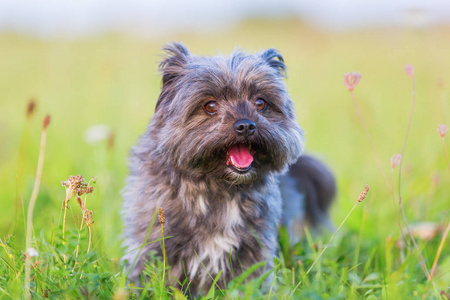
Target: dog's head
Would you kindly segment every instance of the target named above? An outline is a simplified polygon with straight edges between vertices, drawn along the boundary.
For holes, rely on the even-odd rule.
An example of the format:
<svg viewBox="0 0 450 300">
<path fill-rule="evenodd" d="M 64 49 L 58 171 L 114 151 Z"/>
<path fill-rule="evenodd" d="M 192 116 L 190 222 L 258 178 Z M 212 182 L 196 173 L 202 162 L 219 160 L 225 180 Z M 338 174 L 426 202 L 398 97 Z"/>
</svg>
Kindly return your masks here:
<svg viewBox="0 0 450 300">
<path fill-rule="evenodd" d="M 303 142 L 302 131 L 296 121 L 293 104 L 288 95 L 283 81 L 285 66 L 282 56 L 277 50 L 271 49 L 256 55 L 250 55 L 237 50 L 229 56 L 205 57 L 191 55 L 183 45 L 175 43 L 165 47 L 168 56 L 159 64 L 162 75 L 162 90 L 156 106 L 152 124 L 157 151 L 171 163 L 172 167 L 194 176 L 201 176 L 205 175 L 234 184 L 248 184 L 270 172 L 282 172 L 299 157 L 303 150 Z"/>
</svg>

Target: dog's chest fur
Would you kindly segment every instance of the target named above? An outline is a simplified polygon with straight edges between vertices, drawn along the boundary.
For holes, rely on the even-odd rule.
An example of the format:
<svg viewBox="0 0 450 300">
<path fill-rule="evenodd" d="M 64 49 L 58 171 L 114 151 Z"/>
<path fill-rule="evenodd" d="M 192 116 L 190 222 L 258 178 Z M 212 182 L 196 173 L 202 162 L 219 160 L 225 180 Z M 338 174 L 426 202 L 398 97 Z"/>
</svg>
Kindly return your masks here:
<svg viewBox="0 0 450 300">
<path fill-rule="evenodd" d="M 255 263 L 267 260 L 270 267 L 270 259 L 274 254 L 276 243 L 276 229 L 281 213 L 281 199 L 275 176 L 266 176 L 263 182 L 257 183 L 249 189 L 237 186 L 219 185 L 213 182 L 181 180 L 160 180 L 164 178 L 175 178 L 166 174 L 162 176 L 157 172 L 147 177 L 146 183 L 142 181 L 142 174 L 130 177 L 129 194 L 128 199 L 135 199 L 130 205 L 138 215 L 134 215 L 134 220 L 128 220 L 136 226 L 128 226 L 126 235 L 134 238 L 134 246 L 138 247 L 145 237 L 151 216 L 157 207 L 163 207 L 166 215 L 165 236 L 172 236 L 165 241 L 167 259 L 171 267 L 171 275 L 182 282 L 187 278 L 190 283 L 190 289 L 200 291 L 208 289 L 214 277 L 222 270 L 221 278 L 229 282 L 234 274 L 238 274 Z M 148 240 L 161 238 L 160 226 L 154 225 Z M 135 193 L 135 191 L 146 191 L 145 187 L 153 184 L 159 182 L 157 191 L 153 190 L 151 194 Z M 160 254 L 160 245 L 155 243 L 146 246 L 143 252 L 155 251 Z M 135 256 L 131 253 L 126 259 L 133 261 Z M 144 264 L 145 257 L 138 258 L 138 263 Z M 139 207 L 133 205 L 146 204 Z M 138 265 L 137 269 L 144 267 Z"/>
<path fill-rule="evenodd" d="M 221 270 L 227 271 L 227 262 L 230 258 L 230 254 L 234 253 L 242 245 L 242 237 L 236 233 L 242 231 L 244 224 L 244 217 L 238 205 L 239 197 L 231 199 L 213 199 L 213 201 L 218 201 L 222 202 L 215 205 L 211 205 L 212 201 L 200 195 L 197 199 L 195 208 L 189 207 L 191 205 L 187 203 L 186 212 L 191 211 L 195 220 L 193 230 L 195 231 L 197 227 L 203 226 L 211 232 L 204 237 L 202 242 L 198 244 L 195 242 L 189 246 L 199 251 L 196 254 L 197 259 L 190 259 L 189 271 L 191 277 L 200 276 L 200 287 L 204 284 L 208 278 L 208 274 L 216 274 Z M 223 217 L 217 218 L 212 224 L 206 221 L 210 214 L 218 214 L 211 211 L 218 208 L 222 210 L 220 214 Z"/>
</svg>

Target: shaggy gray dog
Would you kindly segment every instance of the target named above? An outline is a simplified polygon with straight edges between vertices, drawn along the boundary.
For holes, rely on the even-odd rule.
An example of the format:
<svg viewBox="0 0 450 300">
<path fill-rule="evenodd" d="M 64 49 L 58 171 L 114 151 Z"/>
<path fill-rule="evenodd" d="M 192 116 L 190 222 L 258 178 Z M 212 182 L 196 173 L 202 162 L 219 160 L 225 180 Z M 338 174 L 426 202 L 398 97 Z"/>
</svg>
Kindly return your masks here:
<svg viewBox="0 0 450 300">
<path fill-rule="evenodd" d="M 165 235 L 171 237 L 165 241 L 166 257 L 171 270 L 172 284 L 187 282 L 186 286 L 179 287 L 185 291 L 188 284 L 191 295 L 207 291 L 218 272 L 223 271 L 219 283 L 221 287 L 255 263 L 265 261 L 270 269 L 276 254 L 278 226 L 280 222 L 288 227 L 293 240 L 306 222 L 315 225 L 328 222 L 327 210 L 335 191 L 334 179 L 329 171 L 313 158 L 305 156 L 299 159 L 304 149 L 302 130 L 297 123 L 292 102 L 284 85 L 285 63 L 279 52 L 273 48 L 254 56 L 237 50 L 227 57 L 201 57 L 192 55 L 182 44 L 175 43 L 164 47 L 167 55 L 160 65 L 162 76 L 162 90 L 156 105 L 156 111 L 145 133 L 132 151 L 130 161 L 130 175 L 123 195 L 124 199 L 125 244 L 129 251 L 142 246 L 154 212 L 160 207 L 164 208 L 166 221 L 164 228 Z M 130 266 L 137 260 L 130 272 L 130 280 L 138 280 L 151 250 L 162 257 L 160 243 L 153 243 L 145 246 L 137 258 L 138 251 L 131 251 L 125 258 Z M 156 221 L 149 235 L 147 242 L 161 238 L 160 223 Z"/>
</svg>

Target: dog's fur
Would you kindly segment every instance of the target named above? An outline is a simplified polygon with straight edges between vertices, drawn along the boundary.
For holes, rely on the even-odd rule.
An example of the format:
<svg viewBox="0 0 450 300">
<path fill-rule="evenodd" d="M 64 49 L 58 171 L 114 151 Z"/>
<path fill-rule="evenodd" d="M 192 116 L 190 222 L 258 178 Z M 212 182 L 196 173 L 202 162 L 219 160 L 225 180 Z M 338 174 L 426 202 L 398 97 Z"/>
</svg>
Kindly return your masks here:
<svg viewBox="0 0 450 300">
<path fill-rule="evenodd" d="M 294 107 L 284 85 L 285 64 L 279 52 L 273 49 L 252 56 L 237 50 L 227 57 L 201 57 L 192 55 L 182 44 L 175 43 L 165 47 L 168 56 L 161 62 L 162 88 L 154 115 L 145 133 L 132 151 L 130 161 L 130 175 L 124 193 L 125 244 L 129 250 L 139 248 L 143 243 L 153 215 L 159 206 L 164 209 L 166 221 L 164 228 L 165 235 L 171 237 L 165 241 L 166 258 L 171 270 L 171 276 L 181 282 L 187 279 L 191 295 L 206 291 L 219 271 L 223 271 L 219 285 L 224 285 L 251 265 L 264 260 L 269 268 L 276 254 L 278 226 L 280 222 L 292 229 L 291 236 L 298 235 L 298 229 L 307 222 L 313 225 L 328 222 L 327 210 L 333 196 L 335 187 L 333 175 L 316 160 L 306 156 L 299 158 L 303 151 L 303 135 L 294 115 Z M 234 145 L 251 145 L 253 160 L 248 170 L 242 171 L 229 164 L 227 151 Z M 138 279 L 143 269 L 149 252 L 154 251 L 161 256 L 161 247 L 159 243 L 145 245 L 139 257 L 137 249 L 125 257 L 130 266 L 137 259 L 130 273 L 130 279 Z M 250 120 L 256 127 L 253 134 L 243 134 L 237 131 L 235 123 L 240 120 Z M 161 237 L 160 224 L 156 220 L 147 241 L 155 240 Z M 218 110 L 214 115 L 204 110 L 205 102 L 217 101 Z M 255 106 L 256 99 L 265 99 L 268 108 L 260 111 Z M 291 170 L 285 174 L 291 164 Z"/>
</svg>

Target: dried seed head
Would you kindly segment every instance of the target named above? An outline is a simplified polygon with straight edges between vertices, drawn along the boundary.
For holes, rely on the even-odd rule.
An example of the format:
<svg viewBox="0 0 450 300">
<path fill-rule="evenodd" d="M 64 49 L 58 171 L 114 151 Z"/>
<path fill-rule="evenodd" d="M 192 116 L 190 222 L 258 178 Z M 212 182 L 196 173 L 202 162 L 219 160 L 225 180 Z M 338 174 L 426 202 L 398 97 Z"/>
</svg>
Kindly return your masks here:
<svg viewBox="0 0 450 300">
<path fill-rule="evenodd" d="M 400 154 L 396 154 L 392 156 L 390 161 L 391 163 L 391 168 L 393 169 L 398 165 L 399 165 L 402 159 L 402 155 Z"/>
<path fill-rule="evenodd" d="M 370 188 L 369 189 L 369 185 L 366 185 L 365 189 L 361 192 L 357 200 L 357 202 L 362 202 L 366 197 L 368 193 Z"/>
<path fill-rule="evenodd" d="M 27 118 L 31 118 L 34 112 L 36 107 L 36 103 L 34 98 L 31 98 L 28 103 L 27 108 L 26 114 Z"/>
<path fill-rule="evenodd" d="M 437 129 L 437 130 L 441 137 L 444 137 L 446 134 L 448 130 L 448 129 L 447 125 L 443 124 L 440 124 Z"/>
<path fill-rule="evenodd" d="M 411 64 L 406 64 L 408 65 L 405 65 L 404 69 L 407 75 L 411 77 L 414 77 L 415 73 L 414 68 Z"/>
<path fill-rule="evenodd" d="M 163 226 L 165 223 L 165 216 L 163 208 L 160 207 L 159 209 L 158 216 L 160 222 Z"/>
<path fill-rule="evenodd" d="M 87 183 L 82 175 L 73 176 L 71 175 L 68 180 L 60 182 L 62 183 L 62 184 L 66 189 L 66 199 L 64 200 L 68 200 L 76 196 L 80 196 L 84 194 L 92 193 L 94 188 L 93 186 L 89 186 L 89 184 Z"/>
<path fill-rule="evenodd" d="M 93 216 L 93 212 L 89 210 L 86 209 L 83 213 L 83 217 L 86 223 L 87 227 L 90 227 L 93 223 L 94 225 Z"/>
<path fill-rule="evenodd" d="M 51 119 L 50 115 L 48 115 L 44 118 L 43 123 L 43 129 L 46 130 L 49 124 Z"/>
<path fill-rule="evenodd" d="M 80 196 L 81 191 L 85 189 L 87 184 L 84 181 L 84 176 L 80 175 L 75 176 L 71 175 L 68 180 L 60 182 L 62 183 L 62 184 L 66 189 L 66 199 L 70 199 L 77 195 Z"/>
<path fill-rule="evenodd" d="M 357 72 L 350 72 L 344 74 L 344 84 L 347 88 L 349 91 L 353 91 L 353 90 L 359 82 L 361 78 L 361 74 Z"/>
</svg>

